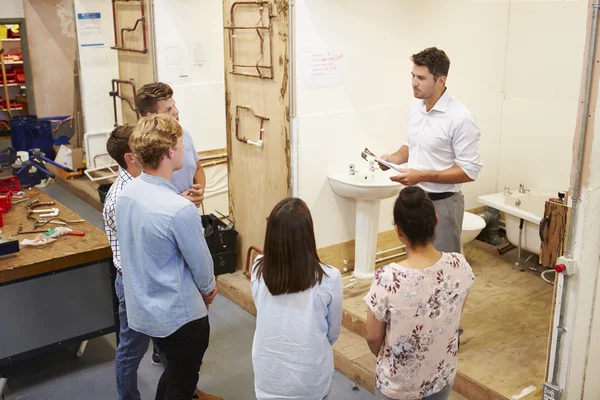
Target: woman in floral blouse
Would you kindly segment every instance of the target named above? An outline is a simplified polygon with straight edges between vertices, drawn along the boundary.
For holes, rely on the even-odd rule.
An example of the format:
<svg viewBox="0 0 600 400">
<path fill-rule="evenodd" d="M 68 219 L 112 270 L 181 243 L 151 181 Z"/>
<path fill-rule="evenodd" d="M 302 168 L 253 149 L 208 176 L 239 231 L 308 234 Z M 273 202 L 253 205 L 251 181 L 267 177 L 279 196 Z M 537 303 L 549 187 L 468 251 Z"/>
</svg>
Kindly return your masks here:
<svg viewBox="0 0 600 400">
<path fill-rule="evenodd" d="M 395 229 L 400 240 L 407 246 L 408 257 L 400 264 L 392 263 L 377 270 L 370 291 L 365 299 L 370 311 L 367 316 L 367 339 L 370 349 L 377 357 L 375 383 L 378 399 L 420 400 L 445 400 L 449 398 L 457 370 L 458 330 L 462 310 L 474 278 L 471 268 L 463 256 L 457 253 L 441 253 L 433 247 L 434 231 L 438 221 L 433 204 L 424 191 L 418 187 L 408 187 L 402 190 L 394 205 L 394 217 Z"/>
</svg>

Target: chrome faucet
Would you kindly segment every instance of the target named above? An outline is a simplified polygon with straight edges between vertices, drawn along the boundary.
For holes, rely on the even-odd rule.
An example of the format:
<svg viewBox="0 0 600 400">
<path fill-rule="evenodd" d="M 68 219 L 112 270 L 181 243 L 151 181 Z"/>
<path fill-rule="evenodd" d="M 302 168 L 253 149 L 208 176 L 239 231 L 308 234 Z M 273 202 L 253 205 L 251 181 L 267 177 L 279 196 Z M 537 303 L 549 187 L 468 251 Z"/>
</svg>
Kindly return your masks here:
<svg viewBox="0 0 600 400">
<path fill-rule="evenodd" d="M 520 183 L 522 184 L 519 184 L 519 193 L 526 193 L 530 191 L 529 189 L 525 189 L 525 188 L 524 184 Z"/>
<path fill-rule="evenodd" d="M 376 171 L 376 165 L 374 160 L 369 160 L 369 171 Z"/>
<path fill-rule="evenodd" d="M 504 189 L 504 193 L 507 194 L 511 195 L 513 193 L 510 191 L 510 187 L 507 185 L 505 185 Z"/>
<path fill-rule="evenodd" d="M 349 167 L 349 173 L 350 175 L 354 175 L 359 171 L 356 171 L 355 166 L 354 164 L 350 164 Z"/>
</svg>

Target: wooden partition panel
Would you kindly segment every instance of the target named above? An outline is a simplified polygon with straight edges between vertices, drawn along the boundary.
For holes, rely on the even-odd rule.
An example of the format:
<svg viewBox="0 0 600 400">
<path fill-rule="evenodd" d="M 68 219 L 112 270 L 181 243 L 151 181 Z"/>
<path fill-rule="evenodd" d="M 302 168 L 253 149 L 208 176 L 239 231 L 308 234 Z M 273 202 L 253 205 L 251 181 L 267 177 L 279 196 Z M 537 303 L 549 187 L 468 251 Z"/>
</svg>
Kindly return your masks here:
<svg viewBox="0 0 600 400">
<path fill-rule="evenodd" d="M 288 31 L 288 0 L 273 0 L 262 3 L 262 19 L 260 5 L 229 0 L 223 0 L 225 56 L 226 117 L 229 179 L 230 213 L 234 220 L 239 234 L 237 267 L 242 268 L 246 251 L 251 244 L 262 248 L 266 225 L 266 218 L 276 203 L 290 195 L 289 103 L 289 79 Z M 260 36 L 256 29 L 234 29 L 230 38 L 232 23 L 232 8 L 234 4 L 233 21 L 237 27 L 272 26 L 272 30 L 260 29 Z M 253 67 L 233 67 L 231 59 L 233 53 L 235 64 L 248 65 L 261 64 L 260 73 Z M 263 78 L 236 74 L 231 72 L 252 75 L 263 74 Z M 238 137 L 247 139 L 250 144 L 236 139 L 236 127 Z M 261 134 L 262 121 L 262 145 L 257 147 Z M 263 40 L 261 49 L 261 35 Z"/>
</svg>

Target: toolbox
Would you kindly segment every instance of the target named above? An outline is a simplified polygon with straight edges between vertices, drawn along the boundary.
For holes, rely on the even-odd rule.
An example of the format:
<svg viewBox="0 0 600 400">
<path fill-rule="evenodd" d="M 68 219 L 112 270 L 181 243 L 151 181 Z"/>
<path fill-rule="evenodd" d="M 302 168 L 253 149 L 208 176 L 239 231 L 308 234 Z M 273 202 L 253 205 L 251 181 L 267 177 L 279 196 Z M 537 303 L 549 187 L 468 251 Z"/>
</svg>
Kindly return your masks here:
<svg viewBox="0 0 600 400">
<path fill-rule="evenodd" d="M 217 275 L 235 272 L 236 258 L 236 249 L 238 232 L 234 230 L 232 221 L 227 224 L 213 214 L 201 215 L 205 238 L 210 252 L 212 256 L 214 265 L 214 274 Z"/>
</svg>

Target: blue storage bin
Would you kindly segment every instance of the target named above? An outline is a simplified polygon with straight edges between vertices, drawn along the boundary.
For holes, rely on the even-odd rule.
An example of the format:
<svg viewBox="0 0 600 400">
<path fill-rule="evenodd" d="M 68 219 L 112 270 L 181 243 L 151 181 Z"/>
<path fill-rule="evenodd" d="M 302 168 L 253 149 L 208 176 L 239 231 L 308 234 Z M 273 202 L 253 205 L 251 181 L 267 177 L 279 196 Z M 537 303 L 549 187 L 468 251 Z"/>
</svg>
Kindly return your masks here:
<svg viewBox="0 0 600 400">
<path fill-rule="evenodd" d="M 54 159 L 55 154 L 54 151 L 54 141 L 52 135 L 51 121 L 45 121 L 39 120 L 34 122 L 28 122 L 26 125 L 26 129 L 28 137 L 28 143 L 29 149 L 38 148 L 44 153 L 47 158 Z"/>
<path fill-rule="evenodd" d="M 19 151 L 27 151 L 30 149 L 29 144 L 27 131 L 26 127 L 29 122 L 33 122 L 37 121 L 37 115 L 25 115 L 15 117 L 9 122 L 11 130 L 11 139 L 12 147 Z"/>
</svg>

